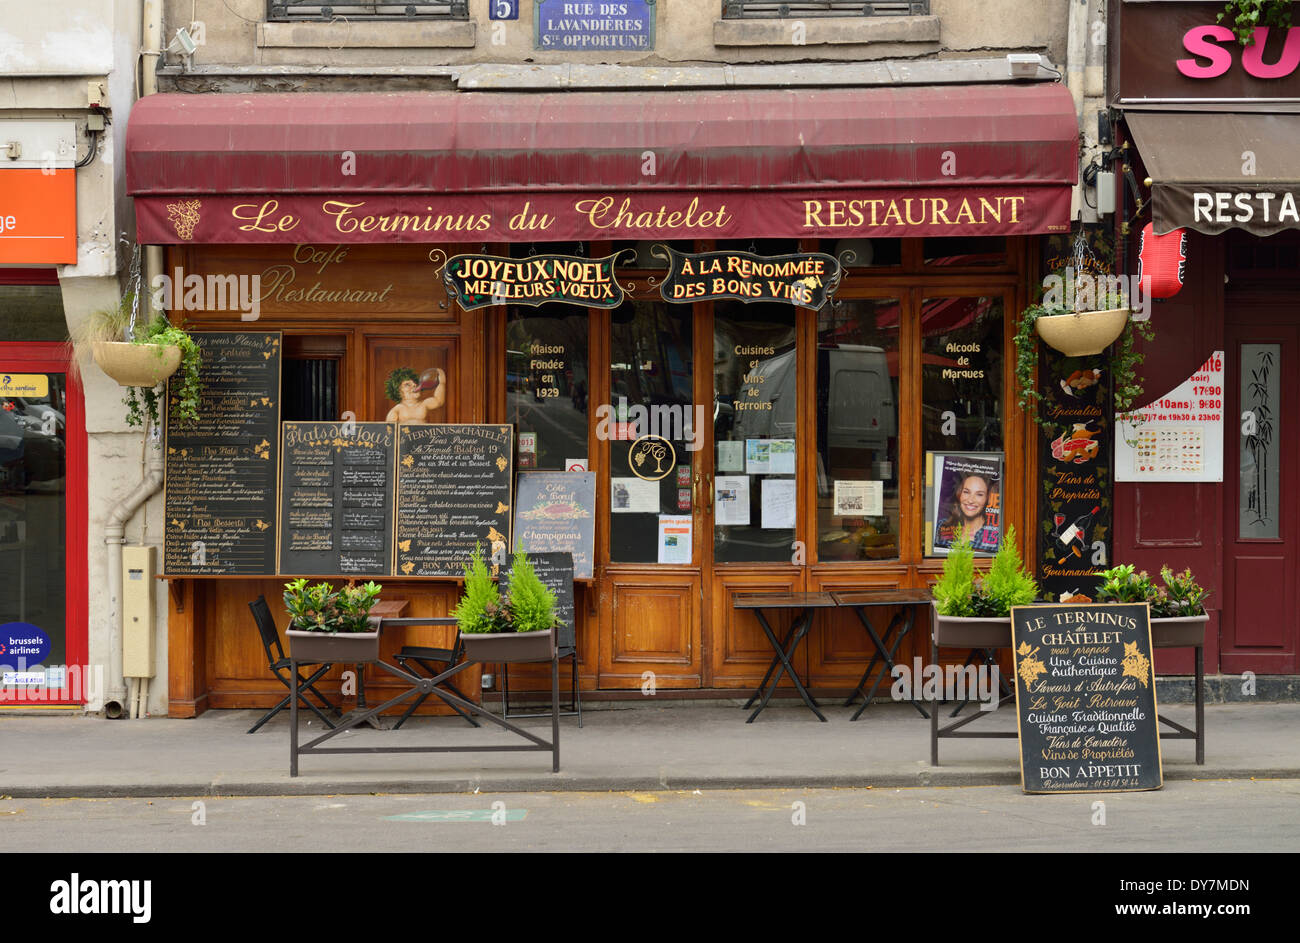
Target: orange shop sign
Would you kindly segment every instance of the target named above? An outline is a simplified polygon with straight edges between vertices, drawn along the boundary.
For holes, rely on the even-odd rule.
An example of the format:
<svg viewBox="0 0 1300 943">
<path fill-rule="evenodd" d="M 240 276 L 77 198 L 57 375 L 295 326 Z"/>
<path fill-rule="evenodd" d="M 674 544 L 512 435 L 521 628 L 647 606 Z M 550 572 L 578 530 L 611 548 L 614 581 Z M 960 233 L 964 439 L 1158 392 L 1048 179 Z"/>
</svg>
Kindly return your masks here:
<svg viewBox="0 0 1300 943">
<path fill-rule="evenodd" d="M 32 264 L 77 263 L 76 215 L 76 170 L 71 168 L 47 170 L 34 168 L 0 169 L 0 263 Z"/>
</svg>

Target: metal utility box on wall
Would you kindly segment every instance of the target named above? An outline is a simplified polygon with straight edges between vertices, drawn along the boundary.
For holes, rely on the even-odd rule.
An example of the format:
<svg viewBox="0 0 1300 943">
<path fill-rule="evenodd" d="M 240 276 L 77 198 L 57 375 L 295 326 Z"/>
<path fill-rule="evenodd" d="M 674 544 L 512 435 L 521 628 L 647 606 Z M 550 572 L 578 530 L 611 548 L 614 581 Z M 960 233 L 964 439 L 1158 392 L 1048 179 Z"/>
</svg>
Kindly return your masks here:
<svg viewBox="0 0 1300 943">
<path fill-rule="evenodd" d="M 123 677 L 153 677 L 155 673 L 154 614 L 155 564 L 156 548 L 152 546 L 126 546 L 122 548 L 123 560 L 122 610 L 123 614 Z"/>
</svg>

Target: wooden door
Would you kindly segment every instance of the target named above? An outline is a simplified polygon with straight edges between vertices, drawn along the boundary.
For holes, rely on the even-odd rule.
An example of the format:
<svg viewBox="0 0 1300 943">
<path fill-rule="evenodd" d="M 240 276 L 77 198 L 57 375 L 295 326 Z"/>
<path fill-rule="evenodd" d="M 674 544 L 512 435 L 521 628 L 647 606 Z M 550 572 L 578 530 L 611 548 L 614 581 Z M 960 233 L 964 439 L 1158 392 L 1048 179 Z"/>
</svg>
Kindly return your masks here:
<svg viewBox="0 0 1300 943">
<path fill-rule="evenodd" d="M 1225 373 L 1226 408 L 1224 498 L 1224 586 L 1221 668 L 1226 674 L 1249 671 L 1283 674 L 1298 671 L 1297 554 L 1300 503 L 1295 497 L 1300 481 L 1300 457 L 1295 448 L 1296 416 L 1300 414 L 1300 384 L 1295 380 L 1300 363 L 1300 329 L 1294 326 L 1294 309 L 1272 305 L 1251 305 L 1249 310 L 1229 311 Z"/>
</svg>

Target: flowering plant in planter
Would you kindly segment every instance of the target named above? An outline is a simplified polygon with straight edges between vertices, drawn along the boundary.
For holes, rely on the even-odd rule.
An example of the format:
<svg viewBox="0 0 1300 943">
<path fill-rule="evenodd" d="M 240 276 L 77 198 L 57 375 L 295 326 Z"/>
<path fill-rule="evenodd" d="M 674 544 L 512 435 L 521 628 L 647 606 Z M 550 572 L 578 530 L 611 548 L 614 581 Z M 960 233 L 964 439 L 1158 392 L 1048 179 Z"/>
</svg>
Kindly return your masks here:
<svg viewBox="0 0 1300 943">
<path fill-rule="evenodd" d="M 309 586 L 306 577 L 285 583 L 284 601 L 291 620 L 290 629 L 297 632 L 340 633 L 367 633 L 373 631 L 369 618 L 369 613 L 383 587 L 371 581 L 361 585 L 348 585 L 336 591 L 330 583 L 324 582 Z"/>
<path fill-rule="evenodd" d="M 1189 568 L 1176 574 L 1167 566 L 1161 567 L 1161 578 L 1165 587 L 1158 587 L 1145 571 L 1137 571 L 1133 564 L 1115 566 L 1100 573 L 1103 581 L 1096 594 L 1097 602 L 1132 603 L 1148 603 L 1152 619 L 1197 617 L 1205 614 L 1203 601 L 1210 594 L 1197 584 Z"/>
</svg>

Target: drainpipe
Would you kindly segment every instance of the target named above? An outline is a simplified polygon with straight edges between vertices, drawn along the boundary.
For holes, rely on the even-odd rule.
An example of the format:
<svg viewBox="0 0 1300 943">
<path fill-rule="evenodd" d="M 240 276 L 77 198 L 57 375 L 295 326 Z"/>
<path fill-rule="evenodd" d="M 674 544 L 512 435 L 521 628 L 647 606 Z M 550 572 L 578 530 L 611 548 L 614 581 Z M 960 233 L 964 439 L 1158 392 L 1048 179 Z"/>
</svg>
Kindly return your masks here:
<svg viewBox="0 0 1300 943">
<path fill-rule="evenodd" d="M 1082 130 L 1085 89 L 1086 45 L 1089 29 L 1088 18 L 1089 0 L 1069 0 L 1066 81 L 1076 109 L 1076 126 Z M 1072 189 L 1071 219 L 1077 218 L 1082 208 L 1082 178 Z"/>
<path fill-rule="evenodd" d="M 108 548 L 108 575 L 110 607 L 110 640 L 109 677 L 104 708 L 107 717 L 116 718 L 123 716 L 127 699 L 122 667 L 123 648 L 122 575 L 122 547 L 125 543 L 125 525 L 144 503 L 161 489 L 163 481 L 163 461 L 160 430 L 153 426 L 149 431 L 146 449 L 147 470 L 143 479 L 127 497 L 116 504 L 107 521 L 105 542 Z M 156 70 L 160 54 L 160 42 L 162 34 L 162 0 L 144 0 L 142 7 L 141 46 L 141 96 L 157 92 Z M 144 253 L 141 291 L 145 317 L 154 317 L 151 294 L 147 289 L 156 273 L 162 270 L 162 249 L 158 246 L 147 246 Z"/>
<path fill-rule="evenodd" d="M 147 448 L 147 471 L 144 478 L 127 497 L 116 504 L 107 522 L 105 542 L 108 546 L 108 575 L 110 594 L 110 625 L 111 629 L 108 695 L 105 705 L 106 716 L 113 718 L 122 717 L 127 699 L 122 667 L 123 617 L 121 604 L 122 582 L 122 547 L 125 543 L 125 530 L 127 522 L 144 503 L 161 489 L 164 476 L 160 429 L 151 426 Z"/>
</svg>

